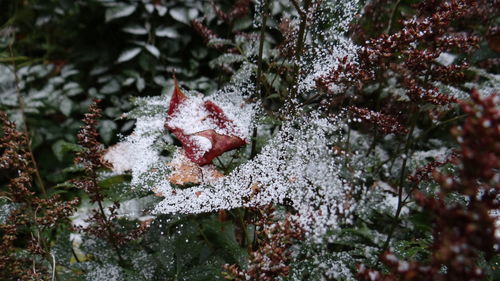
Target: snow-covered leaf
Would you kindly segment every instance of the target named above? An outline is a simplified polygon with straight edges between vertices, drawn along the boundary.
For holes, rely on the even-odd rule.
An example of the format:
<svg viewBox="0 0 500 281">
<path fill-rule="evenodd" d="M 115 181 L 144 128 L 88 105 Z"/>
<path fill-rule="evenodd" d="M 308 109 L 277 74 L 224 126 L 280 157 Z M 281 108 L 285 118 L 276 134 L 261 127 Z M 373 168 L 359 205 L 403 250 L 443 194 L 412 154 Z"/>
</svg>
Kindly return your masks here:
<svg viewBox="0 0 500 281">
<path fill-rule="evenodd" d="M 61 76 L 64 78 L 66 78 L 79 73 L 79 70 L 77 70 L 73 68 L 75 66 L 71 65 L 65 65 L 61 70 Z"/>
<path fill-rule="evenodd" d="M 181 90 L 176 82 L 175 87 L 169 107 L 166 126 L 177 138 L 182 144 L 187 157 L 196 164 L 203 165 L 209 164 L 214 158 L 219 156 L 226 152 L 240 147 L 246 144 L 246 141 L 241 137 L 242 133 L 236 124 L 230 119 L 226 115 L 220 107 L 210 100 L 198 99 L 194 97 L 188 98 Z"/>
<path fill-rule="evenodd" d="M 67 94 L 65 95 L 70 97 L 75 96 L 81 94 L 83 91 L 83 89 L 79 87 L 78 88 L 74 88 L 67 90 L 63 93 Z"/>
<path fill-rule="evenodd" d="M 63 90 L 68 90 L 76 88 L 80 87 L 79 86 L 79 84 L 75 82 L 70 82 L 66 84 L 65 84 L 63 88 Z"/>
<path fill-rule="evenodd" d="M 15 210 L 17 206 L 9 201 L 4 197 L 0 199 L 0 224 L 5 224 L 13 211 Z"/>
<path fill-rule="evenodd" d="M 131 77 L 128 77 L 127 79 L 122 82 L 123 87 L 124 86 L 128 86 L 135 82 L 136 79 Z"/>
<path fill-rule="evenodd" d="M 154 11 L 154 5 L 152 4 L 147 4 L 146 3 L 145 8 L 148 13 L 153 13 Z"/>
</svg>

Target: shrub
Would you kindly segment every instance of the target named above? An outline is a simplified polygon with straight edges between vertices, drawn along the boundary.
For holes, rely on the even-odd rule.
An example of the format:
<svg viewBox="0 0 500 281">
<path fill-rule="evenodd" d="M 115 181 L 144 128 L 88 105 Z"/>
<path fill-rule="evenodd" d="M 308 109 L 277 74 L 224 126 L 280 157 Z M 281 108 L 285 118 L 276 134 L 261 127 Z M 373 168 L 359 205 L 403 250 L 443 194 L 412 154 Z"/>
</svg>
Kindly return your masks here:
<svg viewBox="0 0 500 281">
<path fill-rule="evenodd" d="M 498 276 L 498 191 L 500 187 L 498 74 L 498 6 L 495 1 L 446 0 L 398 1 L 283 0 L 277 1 L 84 1 L 29 4 L 15 1 L 8 5 L 12 12 L 0 16 L 10 21 L 4 26 L 0 70 L 5 74 L 0 85 L 0 104 L 22 132 L 2 115 L 4 126 L 0 147 L 2 176 L 2 236 L 4 243 L 0 264 L 10 279 L 115 280 L 495 280 Z"/>
</svg>

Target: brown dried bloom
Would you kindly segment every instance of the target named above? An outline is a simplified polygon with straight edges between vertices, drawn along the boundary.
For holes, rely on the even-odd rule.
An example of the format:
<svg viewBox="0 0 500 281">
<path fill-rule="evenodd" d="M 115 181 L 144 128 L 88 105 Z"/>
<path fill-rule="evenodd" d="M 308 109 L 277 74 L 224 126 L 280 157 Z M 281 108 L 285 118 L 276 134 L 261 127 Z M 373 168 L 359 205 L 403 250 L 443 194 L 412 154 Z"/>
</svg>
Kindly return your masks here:
<svg viewBox="0 0 500 281">
<path fill-rule="evenodd" d="M 460 154 L 456 156 L 458 171 L 457 176 L 437 172 L 432 167 L 440 164 L 433 164 L 423 169 L 432 173 L 432 178 L 440 184 L 441 190 L 436 196 L 430 197 L 422 192 L 415 192 L 414 196 L 418 204 L 434 215 L 432 254 L 430 263 L 424 263 L 400 260 L 394 253 L 387 252 L 382 255 L 382 259 L 393 271 L 389 274 L 385 274 L 359 266 L 358 273 L 359 280 L 408 280 L 431 281 L 484 280 L 484 271 L 478 263 L 479 257 L 483 256 L 488 259 L 498 252 L 500 241 L 495 235 L 495 220 L 490 216 L 491 211 L 499 208 L 498 193 L 500 189 L 500 179 L 497 172 L 500 167 L 500 110 L 498 106 L 498 96 L 492 95 L 482 99 L 477 90 L 472 90 L 471 95 L 472 103 L 461 102 L 462 110 L 468 115 L 464 125 L 453 130 L 461 146 Z M 456 202 L 446 203 L 445 198 L 448 193 L 460 194 L 467 199 L 468 204 L 460 204 Z M 415 180 L 424 180 L 430 176 L 419 175 Z"/>
<path fill-rule="evenodd" d="M 271 204 L 260 210 L 260 217 L 255 223 L 257 231 L 257 240 L 255 241 L 258 246 L 257 250 L 250 253 L 249 264 L 246 269 L 241 269 L 236 265 L 225 265 L 225 278 L 232 280 L 256 280 L 270 281 L 277 280 L 277 278 L 287 276 L 290 269 L 288 265 L 290 261 L 290 247 L 299 241 L 304 239 L 304 230 L 295 222 L 288 217 L 283 220 L 279 220 L 274 216 L 275 210 Z"/>
<path fill-rule="evenodd" d="M 68 221 L 68 218 L 80 200 L 76 199 L 65 202 L 61 201 L 58 195 L 46 198 L 45 194 L 39 195 L 32 187 L 33 180 L 32 176 L 35 172 L 27 146 L 29 141 L 26 134 L 17 131 L 15 125 L 9 121 L 4 113 L 0 113 L 1 132 L 0 141 L 0 172 L 9 176 L 9 182 L 6 190 L 1 190 L 2 196 L 13 204 L 12 210 L 4 223 L 0 224 L 0 280 L 49 280 L 49 270 L 39 259 L 45 259 L 49 264 L 53 262 L 48 244 L 43 235 L 44 232 Z M 24 257 L 19 255 L 20 245 L 24 245 L 30 255 Z"/>
<path fill-rule="evenodd" d="M 377 112 L 372 111 L 368 109 L 352 106 L 348 108 L 354 115 L 354 116 L 359 118 L 366 122 L 374 124 L 376 126 L 376 130 L 380 131 L 385 134 L 392 134 L 390 133 L 399 134 L 408 134 L 408 129 L 407 129 L 399 123 L 395 117 L 384 114 Z"/>
</svg>

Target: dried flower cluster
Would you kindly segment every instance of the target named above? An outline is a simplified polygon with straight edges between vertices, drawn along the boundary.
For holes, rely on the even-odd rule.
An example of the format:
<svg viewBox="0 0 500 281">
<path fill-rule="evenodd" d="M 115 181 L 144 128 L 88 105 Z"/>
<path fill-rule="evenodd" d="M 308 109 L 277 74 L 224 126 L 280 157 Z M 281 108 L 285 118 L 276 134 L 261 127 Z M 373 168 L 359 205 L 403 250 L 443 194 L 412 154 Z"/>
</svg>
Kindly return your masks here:
<svg viewBox="0 0 500 281">
<path fill-rule="evenodd" d="M 198 20 L 194 20 L 191 22 L 196 32 L 204 39 L 205 43 L 208 43 L 210 40 L 219 38 L 219 37 L 215 32 L 211 30 L 202 23 L 202 22 Z M 222 47 L 222 45 L 217 45 L 218 47 Z"/>
<path fill-rule="evenodd" d="M 472 32 L 470 27 L 466 26 L 461 32 L 457 31 L 454 26 L 457 21 L 474 17 L 477 10 L 477 3 L 470 1 L 424 1 L 417 7 L 417 15 L 402 21 L 401 30 L 389 35 L 384 33 L 375 38 L 368 38 L 361 32 L 356 33 L 356 40 L 362 43 L 357 55 L 357 61 L 353 61 L 344 57 L 339 59 L 339 63 L 326 74 L 316 78 L 316 87 L 328 90 L 334 86 L 342 84 L 359 88 L 372 81 L 380 81 L 389 72 L 391 76 L 399 80 L 400 84 L 404 87 L 406 96 L 413 101 L 429 103 L 439 105 L 446 105 L 456 101 L 456 99 L 440 92 L 440 90 L 432 84 L 438 82 L 450 84 L 461 82 L 464 78 L 464 72 L 468 67 L 467 63 L 452 64 L 448 62 L 438 63 L 440 56 L 446 56 L 449 51 L 468 53 L 478 48 L 480 37 Z M 367 13 L 376 13 L 372 5 L 365 7 Z M 490 18 L 494 16 L 493 10 L 488 10 L 486 15 L 481 15 Z M 389 30 L 393 23 L 389 22 Z"/>
<path fill-rule="evenodd" d="M 352 106 L 348 108 L 354 115 L 354 116 L 359 118 L 366 122 L 374 124 L 377 130 L 378 130 L 385 134 L 395 133 L 396 134 L 408 134 L 408 129 L 401 125 L 396 118 L 381 113 L 375 112 L 365 108 L 361 108 Z"/>
<path fill-rule="evenodd" d="M 304 230 L 295 222 L 289 218 L 281 219 L 278 220 L 275 216 L 275 208 L 270 205 L 253 211 L 259 214 L 254 223 L 256 228 L 256 237 L 254 243 L 258 248 L 250 253 L 249 263 L 246 269 L 241 269 L 234 265 L 225 265 L 226 274 L 225 278 L 231 280 L 256 280 L 271 281 L 276 280 L 280 277 L 286 277 L 289 273 L 289 263 L 291 259 L 291 246 L 304 239 Z"/>
<path fill-rule="evenodd" d="M 462 102 L 462 109 L 468 116 L 464 125 L 454 130 L 461 145 L 460 155 L 455 156 L 459 164 L 458 176 L 438 172 L 432 169 L 425 168 L 439 184 L 442 191 L 435 196 L 431 197 L 419 191 L 414 194 L 417 203 L 434 215 L 434 222 L 432 252 L 432 257 L 429 263 L 401 260 L 391 252 L 384 253 L 382 259 L 392 270 L 391 274 L 385 275 L 362 266 L 358 267 L 358 276 L 363 280 L 471 280 L 484 280 L 484 271 L 477 263 L 478 257 L 484 253 L 486 260 L 497 254 L 500 243 L 499 237 L 495 235 L 496 227 L 490 212 L 499 208 L 498 195 L 500 188 L 500 180 L 497 173 L 500 166 L 500 152 L 499 148 L 500 130 L 500 110 L 498 106 L 498 97 L 494 95 L 482 99 L 477 91 L 473 89 L 471 96 L 473 104 Z M 458 193 L 465 197 L 468 202 L 464 205 L 457 203 L 450 204 L 445 202 L 446 196 L 451 193 Z"/>
<path fill-rule="evenodd" d="M 89 108 L 89 112 L 85 114 L 84 119 L 82 120 L 85 125 L 82 127 L 77 135 L 79 145 L 83 147 L 82 151 L 78 153 L 74 163 L 84 166 L 86 177 L 75 182 L 78 188 L 83 190 L 89 195 L 92 202 L 100 202 L 103 200 L 103 196 L 100 192 L 97 182 L 97 171 L 106 167 L 106 163 L 103 161 L 102 157 L 104 149 L 103 145 L 98 141 L 99 135 L 97 131 L 97 124 L 101 115 L 101 111 L 98 106 L 98 101 L 94 101 Z"/>
<path fill-rule="evenodd" d="M 250 0 L 239 0 L 234 3 L 227 13 L 212 1 L 211 0 L 211 5 L 213 10 L 220 22 L 224 23 L 232 27 L 234 25 L 234 21 L 238 19 L 243 17 L 248 14 L 250 7 Z M 205 25 L 203 24 L 201 20 L 195 19 L 191 21 L 191 23 L 195 31 L 204 39 L 205 43 L 209 43 L 211 40 L 220 39 L 222 38 L 215 32 Z M 237 53 L 237 50 L 221 43 L 213 43 L 208 46 L 227 53 Z"/>
<path fill-rule="evenodd" d="M 97 203 L 97 208 L 92 210 L 90 218 L 86 221 L 90 224 L 86 227 L 78 227 L 78 229 L 92 236 L 101 238 L 108 242 L 114 249 L 119 261 L 123 263 L 124 259 L 119 246 L 137 238 L 147 229 L 143 227 L 139 227 L 131 232 L 123 232 L 117 224 L 118 215 L 117 211 L 120 206 L 119 202 L 114 202 L 113 205 L 107 208 L 108 214 L 103 205 L 105 197 L 100 188 L 98 182 L 98 172 L 103 169 L 109 167 L 109 163 L 105 162 L 103 158 L 104 151 L 103 146 L 98 140 L 99 134 L 96 129 L 98 121 L 101 115 L 101 110 L 98 106 L 98 101 L 94 101 L 89 107 L 89 111 L 82 120 L 85 125 L 80 130 L 77 136 L 79 144 L 83 147 L 82 151 L 78 153 L 74 162 L 84 166 L 84 177 L 72 181 L 78 188 L 84 190 L 88 195 L 92 203 Z"/>
<path fill-rule="evenodd" d="M 215 13 L 220 20 L 224 22 L 231 22 L 246 15 L 248 15 L 247 14 L 249 10 L 250 0 L 237 0 L 233 5 L 228 12 L 225 12 L 212 1 L 211 3 Z"/>
<path fill-rule="evenodd" d="M 10 179 L 6 190 L 1 190 L 2 197 L 8 200 L 12 207 L 9 215 L 0 226 L 0 235 L 1 239 L 0 250 L 0 280 L 49 280 L 55 269 L 55 261 L 50 253 L 50 246 L 46 238 L 47 232 L 56 227 L 67 222 L 75 207 L 79 203 L 78 199 L 64 201 L 57 195 L 49 197 L 45 193 L 40 194 L 34 189 L 32 176 L 35 172 L 27 146 L 29 141 L 25 134 L 16 130 L 15 124 L 9 121 L 4 113 L 0 113 L 1 132 L 0 143 L 0 172 L 8 174 Z M 27 255 L 19 255 L 19 246 L 26 244 Z"/>
<path fill-rule="evenodd" d="M 432 176 L 436 169 L 443 166 L 447 164 L 453 163 L 457 164 L 457 161 L 459 156 L 457 151 L 453 151 L 447 158 L 441 161 L 437 160 L 430 162 L 424 166 L 417 168 L 413 175 L 408 175 L 408 180 L 418 185 L 419 183 L 432 180 Z"/>
</svg>

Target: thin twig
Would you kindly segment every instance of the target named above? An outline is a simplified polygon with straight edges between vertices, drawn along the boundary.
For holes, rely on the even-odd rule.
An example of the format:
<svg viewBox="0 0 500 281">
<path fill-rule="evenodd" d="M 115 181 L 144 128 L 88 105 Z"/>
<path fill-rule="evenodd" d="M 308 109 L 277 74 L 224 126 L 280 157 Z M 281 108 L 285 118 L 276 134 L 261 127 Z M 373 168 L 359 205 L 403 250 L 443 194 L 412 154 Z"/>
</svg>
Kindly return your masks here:
<svg viewBox="0 0 500 281">
<path fill-rule="evenodd" d="M 365 156 L 368 157 L 375 148 L 376 147 L 377 137 L 377 129 L 376 125 L 373 125 L 373 129 L 374 133 L 373 134 L 373 138 L 369 148 Z"/>
<path fill-rule="evenodd" d="M 80 261 L 73 247 L 73 246 L 72 244 L 71 250 L 72 254 L 76 261 L 77 262 L 79 263 Z"/>
<path fill-rule="evenodd" d="M 255 156 L 257 152 L 256 153 L 257 131 L 257 127 L 255 127 L 254 126 L 252 135 L 251 146 L 250 159 L 253 159 Z"/>
<path fill-rule="evenodd" d="M 304 45 L 304 38 L 306 33 L 307 23 L 307 12 L 311 3 L 311 0 L 305 0 L 303 10 L 299 9 L 298 11 L 301 18 L 297 40 L 295 48 L 295 63 L 293 75 L 293 85 L 291 91 L 291 98 L 294 99 L 297 97 L 298 87 L 298 79 L 300 70 L 299 63 Z"/>
<path fill-rule="evenodd" d="M 398 189 L 398 198 L 397 207 L 393 223 L 390 230 L 386 240 L 383 246 L 383 253 L 387 250 L 391 239 L 398 224 L 399 217 L 401 213 L 403 205 L 403 200 L 402 200 L 404 185 L 406 168 L 408 159 L 411 157 L 410 153 L 412 142 L 412 138 L 413 134 L 418 118 L 418 113 L 414 107 L 413 113 L 414 115 L 412 122 L 411 127 L 406 140 L 405 146 L 404 157 L 401 169 L 400 174 Z"/>
<path fill-rule="evenodd" d="M 262 19 L 262 23 L 260 33 L 259 49 L 258 58 L 257 68 L 256 87 L 257 94 L 261 99 L 263 98 L 261 88 L 262 63 L 263 57 L 263 51 L 265 38 L 265 34 L 267 22 L 269 6 L 270 0 L 265 0 L 264 6 L 262 8 L 262 13 L 261 11 Z"/>
<path fill-rule="evenodd" d="M 55 257 L 51 252 L 50 254 L 51 256 L 53 261 L 52 266 L 52 281 L 55 281 L 56 277 L 56 262 Z"/>
<path fill-rule="evenodd" d="M 105 222 L 107 231 L 108 231 L 108 238 L 111 245 L 112 243 L 112 245 L 115 250 L 118 257 L 120 263 L 123 264 L 124 262 L 124 260 L 122 256 L 121 255 L 119 247 L 118 247 L 114 241 L 113 232 L 110 225 L 110 222 L 105 214 L 104 209 L 102 205 L 101 199 L 100 199 L 97 201 L 99 209 L 101 213 Z M 97 182 L 94 177 L 94 183 L 97 184 Z"/>
<path fill-rule="evenodd" d="M 398 9 L 401 2 L 401 0 L 398 0 L 395 5 L 394 9 L 392 11 L 391 15 L 389 19 L 388 25 L 385 31 L 385 33 L 389 33 L 392 27 L 392 26 L 395 16 L 397 9 Z"/>
<path fill-rule="evenodd" d="M 219 157 L 214 158 L 217 160 L 221 168 L 225 171 L 227 168 L 226 167 L 220 159 Z"/>
<path fill-rule="evenodd" d="M 305 15 L 304 11 L 301 8 L 299 4 L 296 0 L 290 0 L 293 5 L 297 11 L 300 17 L 304 17 Z"/>
</svg>

